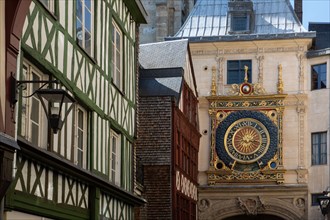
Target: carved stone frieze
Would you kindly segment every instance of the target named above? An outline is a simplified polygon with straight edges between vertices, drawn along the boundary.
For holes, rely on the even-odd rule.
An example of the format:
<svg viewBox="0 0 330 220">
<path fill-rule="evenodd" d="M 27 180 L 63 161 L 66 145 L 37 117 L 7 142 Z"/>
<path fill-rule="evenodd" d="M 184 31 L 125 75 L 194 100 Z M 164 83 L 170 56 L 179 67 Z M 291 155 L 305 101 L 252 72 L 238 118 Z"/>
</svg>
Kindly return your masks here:
<svg viewBox="0 0 330 220">
<path fill-rule="evenodd" d="M 210 207 L 210 201 L 207 199 L 201 199 L 200 201 L 199 199 L 198 205 L 198 209 L 200 212 L 204 212 L 208 210 Z"/>
<path fill-rule="evenodd" d="M 283 104 L 283 100 L 277 99 L 273 100 L 243 100 L 223 101 L 212 101 L 209 105 L 213 108 L 235 108 L 254 107 L 272 107 L 270 106 L 275 107 L 284 106 Z M 210 109 L 210 114 L 214 112 L 214 109 Z"/>
<path fill-rule="evenodd" d="M 200 190 L 198 206 L 199 214 L 199 219 L 208 220 L 224 219 L 236 216 L 270 215 L 275 216 L 288 220 L 307 220 L 308 216 L 306 210 L 308 190 L 306 186 L 288 188 L 286 186 L 274 188 L 270 186 L 269 187 L 265 185 L 261 188 L 250 185 L 249 187 L 239 187 L 233 188 L 228 185 L 223 187 L 217 188 L 211 187 L 201 188 Z"/>
<path fill-rule="evenodd" d="M 239 197 L 238 196 L 237 201 L 238 207 L 243 211 L 244 211 L 246 215 L 256 215 L 262 213 L 265 209 L 264 205 L 260 197 L 255 198 L 251 198 L 243 199 Z"/>
<path fill-rule="evenodd" d="M 307 179 L 308 171 L 307 169 L 298 169 L 296 170 L 297 174 L 297 182 L 300 183 L 307 183 Z"/>
<path fill-rule="evenodd" d="M 305 53 L 299 49 L 297 52 L 298 65 L 299 71 L 298 75 L 299 79 L 299 92 L 302 93 L 304 89 L 304 67 Z"/>
<path fill-rule="evenodd" d="M 221 57 L 217 55 L 216 57 L 217 67 L 217 95 L 219 95 L 223 94 L 224 90 L 224 81 L 223 77 L 224 75 L 224 59 L 225 61 L 224 57 Z"/>
<path fill-rule="evenodd" d="M 192 55 L 209 55 L 228 54 L 253 54 L 251 53 L 257 54 L 261 51 L 264 53 L 275 53 L 280 52 L 278 53 L 287 52 L 300 52 L 302 48 L 298 47 L 275 47 L 273 48 L 250 48 L 246 49 L 240 48 L 229 49 L 215 50 L 196 50 L 192 51 Z"/>
<path fill-rule="evenodd" d="M 259 54 L 256 57 L 258 64 L 258 83 L 261 85 L 263 85 L 263 66 L 264 56 Z"/>
</svg>

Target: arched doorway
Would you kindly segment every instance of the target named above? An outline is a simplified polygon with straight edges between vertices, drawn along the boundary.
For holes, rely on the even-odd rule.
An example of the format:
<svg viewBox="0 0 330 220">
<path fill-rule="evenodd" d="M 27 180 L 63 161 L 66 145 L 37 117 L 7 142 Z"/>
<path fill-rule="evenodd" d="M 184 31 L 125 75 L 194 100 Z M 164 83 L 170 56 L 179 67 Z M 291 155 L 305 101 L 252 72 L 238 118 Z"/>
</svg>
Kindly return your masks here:
<svg viewBox="0 0 330 220">
<path fill-rule="evenodd" d="M 267 220 L 265 219 L 270 220 L 284 220 L 286 219 L 272 215 L 263 214 L 259 215 L 243 215 L 235 216 L 223 219 L 226 220 Z"/>
</svg>

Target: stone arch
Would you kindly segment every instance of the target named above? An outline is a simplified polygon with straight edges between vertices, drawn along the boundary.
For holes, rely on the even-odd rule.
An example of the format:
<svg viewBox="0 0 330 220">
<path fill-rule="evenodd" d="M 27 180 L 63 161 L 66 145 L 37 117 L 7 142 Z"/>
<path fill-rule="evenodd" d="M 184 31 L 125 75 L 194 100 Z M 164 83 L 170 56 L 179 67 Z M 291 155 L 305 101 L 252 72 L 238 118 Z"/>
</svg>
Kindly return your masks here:
<svg viewBox="0 0 330 220">
<path fill-rule="evenodd" d="M 306 218 L 305 207 L 298 207 L 294 204 L 293 199 L 289 200 L 284 200 L 276 198 L 262 198 L 258 196 L 254 197 L 239 198 L 239 197 L 226 200 L 208 201 L 209 207 L 200 212 L 199 219 L 204 220 L 225 220 L 225 219 L 237 216 L 250 216 L 265 215 L 272 216 L 287 220 L 301 220 Z"/>
</svg>

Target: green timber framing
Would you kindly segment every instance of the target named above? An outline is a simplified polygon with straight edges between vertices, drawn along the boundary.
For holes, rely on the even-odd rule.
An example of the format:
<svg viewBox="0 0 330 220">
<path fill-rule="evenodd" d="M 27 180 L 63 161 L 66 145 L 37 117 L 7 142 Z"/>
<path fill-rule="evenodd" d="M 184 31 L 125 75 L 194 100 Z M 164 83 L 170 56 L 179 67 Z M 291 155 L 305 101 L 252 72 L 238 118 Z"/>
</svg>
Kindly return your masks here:
<svg viewBox="0 0 330 220">
<path fill-rule="evenodd" d="M 5 209 L 9 211 L 13 210 L 58 219 L 99 219 L 103 217 L 107 219 L 133 219 L 133 206 L 144 204 L 145 200 L 133 194 L 133 143 L 135 139 L 137 71 L 137 42 L 138 24 L 146 22 L 145 18 L 146 14 L 139 0 L 99 0 L 95 2 L 93 19 L 98 22 L 94 22 L 94 53 L 90 57 L 77 43 L 75 37 L 75 0 L 56 1 L 54 15 L 49 11 L 37 0 L 31 2 L 22 33 L 20 59 L 17 73 L 22 71 L 23 60 L 27 60 L 32 63 L 45 73 L 59 80 L 64 87 L 71 92 L 81 105 L 86 106 L 89 112 L 89 137 L 88 141 L 89 151 L 89 168 L 85 170 L 76 166 L 64 157 L 33 145 L 22 138 L 18 136 L 18 143 L 21 149 L 17 154 L 15 179 L 6 194 Z M 106 162 L 103 153 L 109 144 L 105 133 L 114 130 L 121 134 L 121 182 L 119 187 L 109 182 L 102 164 Z M 123 80 L 124 84 L 122 90 L 118 89 L 112 82 L 111 69 L 111 37 L 112 19 L 121 30 L 125 57 L 123 59 Z"/>
</svg>

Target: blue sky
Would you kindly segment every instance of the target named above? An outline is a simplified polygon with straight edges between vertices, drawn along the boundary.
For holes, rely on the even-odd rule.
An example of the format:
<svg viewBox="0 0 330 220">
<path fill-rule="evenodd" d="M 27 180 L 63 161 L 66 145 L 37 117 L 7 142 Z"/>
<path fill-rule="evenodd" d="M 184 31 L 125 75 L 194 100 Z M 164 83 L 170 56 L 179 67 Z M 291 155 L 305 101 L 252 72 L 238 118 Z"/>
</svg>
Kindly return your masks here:
<svg viewBox="0 0 330 220">
<path fill-rule="evenodd" d="M 308 28 L 308 23 L 311 22 L 330 22 L 330 0 L 303 0 L 303 25 L 307 30 Z M 293 2 L 295 1 L 291 0 L 290 1 L 293 7 L 294 6 Z"/>
</svg>

